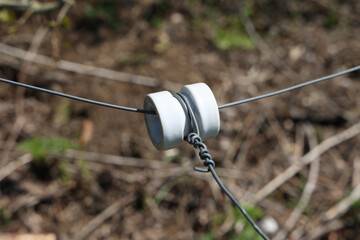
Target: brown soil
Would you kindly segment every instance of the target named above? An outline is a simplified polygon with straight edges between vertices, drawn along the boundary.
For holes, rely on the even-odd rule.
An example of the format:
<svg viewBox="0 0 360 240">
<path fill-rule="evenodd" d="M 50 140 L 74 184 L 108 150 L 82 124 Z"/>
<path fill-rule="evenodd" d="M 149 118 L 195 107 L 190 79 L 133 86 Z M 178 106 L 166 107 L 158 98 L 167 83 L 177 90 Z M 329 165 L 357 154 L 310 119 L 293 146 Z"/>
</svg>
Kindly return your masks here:
<svg viewBox="0 0 360 240">
<path fill-rule="evenodd" d="M 273 91 L 355 66 L 360 56 L 360 23 L 359 19 L 360 5 L 358 1 L 312 1 L 306 2 L 261 0 L 238 5 L 233 1 L 193 1 L 169 2 L 152 0 L 147 1 L 112 3 L 108 21 L 98 4 L 105 1 L 89 1 L 99 10 L 89 17 L 85 13 L 89 5 L 82 0 L 69 10 L 62 25 L 52 25 L 60 10 L 33 14 L 10 35 L 8 30 L 21 22 L 26 13 L 16 10 L 14 20 L 0 25 L 1 42 L 27 51 L 40 24 L 49 24 L 49 30 L 37 53 L 59 59 L 160 79 L 159 87 L 149 87 L 76 74 L 31 63 L 26 69 L 36 69 L 32 73 L 20 68 L 24 61 L 1 54 L 0 65 L 0 76 L 6 78 L 83 97 L 126 106 L 141 108 L 146 94 L 167 89 L 178 90 L 181 85 L 203 81 L 212 88 L 219 104 L 242 99 Z M 36 137 L 61 136 L 80 145 L 77 155 L 50 154 L 39 164 L 36 159 L 14 171 L 0 182 L 0 226 L 3 233 L 56 233 L 58 239 L 231 239 L 239 239 L 244 220 L 231 213 L 232 204 L 208 175 L 191 171 L 190 166 L 201 164 L 192 148 L 187 143 L 175 150 L 160 152 L 153 147 L 147 133 L 142 114 L 120 111 L 69 100 L 27 89 L 23 95 L 13 86 L 0 83 L 0 171 L 24 154 L 17 149 L 21 142 Z M 242 203 L 254 204 L 263 211 L 262 217 L 271 216 L 283 227 L 296 205 L 308 180 L 310 166 L 305 167 L 264 199 L 255 204 L 254 195 L 265 185 L 297 161 L 312 148 L 311 141 L 320 142 L 359 122 L 360 86 L 359 71 L 319 84 L 267 99 L 221 110 L 221 130 L 217 138 L 205 141 L 216 162 L 219 174 L 229 188 Z M 324 214 L 345 197 L 359 184 L 359 138 L 356 137 L 333 148 L 320 157 L 319 175 L 313 195 L 295 227 L 304 239 L 356 239 L 359 234 L 359 208 L 355 206 L 344 214 L 334 217 L 340 227 L 325 230 Z M 252 49 L 234 48 L 223 51 L 215 46 L 216 24 L 226 29 L 230 17 L 243 10 L 246 4 L 252 7 L 251 19 L 242 20 L 243 30 L 249 34 L 255 44 Z M 91 221 L 102 216 L 108 207 L 116 210 L 91 230 Z M 127 164 L 118 160 L 118 165 L 104 163 L 109 155 L 120 156 Z M 101 153 L 100 161 L 91 161 L 87 152 Z M 228 216 L 224 221 L 215 221 L 222 216 Z M 323 235 L 312 235 L 318 231 L 324 231 Z M 251 32 L 251 23 L 255 26 L 256 32 Z M 64 168 L 68 177 L 63 180 Z M 301 239 L 292 234 L 290 239 Z"/>
</svg>

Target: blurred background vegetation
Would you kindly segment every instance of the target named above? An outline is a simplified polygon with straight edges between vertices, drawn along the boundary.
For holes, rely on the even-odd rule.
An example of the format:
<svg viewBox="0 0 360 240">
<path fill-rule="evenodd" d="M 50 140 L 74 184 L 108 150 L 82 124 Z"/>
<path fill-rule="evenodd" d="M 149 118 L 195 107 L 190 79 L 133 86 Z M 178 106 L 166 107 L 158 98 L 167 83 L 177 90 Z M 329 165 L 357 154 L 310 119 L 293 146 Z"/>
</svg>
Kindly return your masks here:
<svg viewBox="0 0 360 240">
<path fill-rule="evenodd" d="M 52 0 L 14 1 L 0 0 L 0 76 L 5 78 L 84 97 L 122 105 L 141 108 L 145 94 L 164 90 L 179 91 L 182 85 L 203 81 L 212 88 L 219 104 L 255 96 L 359 65 L 360 47 L 360 4 L 358 0 L 344 1 L 255 0 L 251 1 L 192 0 L 178 1 L 152 0 L 142 1 L 92 0 L 62 1 Z M 254 231 L 208 175 L 192 172 L 192 166 L 201 164 L 192 148 L 185 144 L 179 148 L 160 153 L 151 145 L 141 114 L 129 113 L 67 100 L 30 90 L 23 90 L 2 83 L 0 87 L 0 232 L 0 238 L 25 233 L 51 233 L 51 239 L 259 239 Z M 250 214 L 273 239 L 357 239 L 359 235 L 359 219 L 360 166 L 358 137 L 331 148 L 310 165 L 304 165 L 295 174 L 278 186 L 272 180 L 294 166 L 318 144 L 356 124 L 360 118 L 360 85 L 358 72 L 287 94 L 221 111 L 221 132 L 216 138 L 206 142 L 216 162 L 220 177 L 239 200 L 243 203 Z M 268 186 L 276 186 L 270 193 L 263 194 Z"/>
</svg>

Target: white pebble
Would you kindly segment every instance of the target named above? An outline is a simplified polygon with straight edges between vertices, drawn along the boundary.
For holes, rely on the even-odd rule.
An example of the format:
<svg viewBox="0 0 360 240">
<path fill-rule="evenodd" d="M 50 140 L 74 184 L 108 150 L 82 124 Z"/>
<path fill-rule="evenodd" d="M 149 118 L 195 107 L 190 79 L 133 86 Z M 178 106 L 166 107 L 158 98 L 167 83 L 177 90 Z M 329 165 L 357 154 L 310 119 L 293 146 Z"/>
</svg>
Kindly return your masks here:
<svg viewBox="0 0 360 240">
<path fill-rule="evenodd" d="M 279 226 L 277 222 L 273 217 L 269 216 L 265 217 L 261 220 L 260 225 L 261 229 L 265 232 L 269 234 L 273 234 L 277 232 L 279 228 Z"/>
</svg>

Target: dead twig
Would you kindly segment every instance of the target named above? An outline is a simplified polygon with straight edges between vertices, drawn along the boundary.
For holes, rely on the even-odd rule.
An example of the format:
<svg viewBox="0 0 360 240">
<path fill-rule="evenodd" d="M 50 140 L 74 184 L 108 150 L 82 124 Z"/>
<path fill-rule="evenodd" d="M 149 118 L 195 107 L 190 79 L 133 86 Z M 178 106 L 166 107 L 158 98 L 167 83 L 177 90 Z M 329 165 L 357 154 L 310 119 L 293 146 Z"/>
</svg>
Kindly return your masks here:
<svg viewBox="0 0 360 240">
<path fill-rule="evenodd" d="M 108 164 L 118 166 L 124 166 L 140 168 L 146 168 L 156 171 L 155 177 L 167 177 L 176 174 L 182 174 L 193 170 L 190 164 L 186 164 L 182 165 L 166 162 L 158 160 L 152 160 L 137 158 L 105 154 L 75 150 L 67 150 L 65 153 L 65 157 L 69 159 L 81 159 L 92 162 L 96 162 L 100 164 Z M 217 168 L 217 172 L 220 177 L 228 178 L 233 179 L 241 179 L 246 177 L 246 172 L 239 170 L 235 169 Z M 123 180 L 132 182 L 135 180 L 132 176 Z M 145 175 L 141 176 L 143 177 L 137 178 L 137 182 L 143 180 Z"/>
<path fill-rule="evenodd" d="M 0 235 L 0 239 L 5 240 L 56 240 L 56 235 L 52 233 L 41 234 L 29 233 L 3 233 L 1 234 Z"/>
<path fill-rule="evenodd" d="M 276 137 L 281 147 L 283 152 L 285 155 L 290 161 L 299 157 L 297 155 L 293 150 L 294 148 L 290 141 L 285 134 L 285 133 L 277 120 L 274 112 L 271 109 L 267 111 L 266 110 L 265 115 L 274 134 Z"/>
<path fill-rule="evenodd" d="M 149 178 L 166 178 L 183 174 L 192 171 L 192 167 L 181 166 L 180 167 L 168 168 L 161 169 L 155 170 L 156 169 L 151 169 L 151 171 L 142 171 L 144 170 L 129 173 L 121 170 L 112 168 L 107 168 L 112 171 L 112 175 L 116 178 L 123 181 L 130 183 L 144 182 L 145 181 Z M 88 167 L 91 170 L 95 172 L 101 172 L 103 169 L 104 164 L 95 162 L 91 162 Z"/>
<path fill-rule="evenodd" d="M 16 144 L 16 140 L 21 132 L 25 124 L 26 120 L 23 113 L 24 111 L 24 88 L 17 88 L 16 92 L 15 109 L 16 115 L 16 119 L 9 137 L 6 142 L 6 146 L 3 151 L 1 160 L 2 164 L 7 164 L 9 156 Z M 26 53 L 24 57 L 23 62 L 20 67 L 19 76 L 19 82 L 26 82 L 26 76 L 25 72 L 29 65 L 33 56 L 38 50 L 46 34 L 47 30 L 43 25 L 37 31 L 33 38 L 29 49 Z"/>
<path fill-rule="evenodd" d="M 238 129 L 233 129 L 237 132 L 231 141 L 231 142 L 230 146 L 226 148 L 225 157 L 224 155 L 223 161 L 224 165 L 229 168 L 233 165 L 238 166 L 238 168 L 241 168 L 238 164 L 242 162 L 243 161 L 239 160 L 239 155 L 246 156 L 247 152 L 248 152 L 249 146 L 257 132 L 258 129 L 255 125 L 255 118 L 254 114 L 248 114 L 245 118 L 243 122 L 244 122 L 244 126 Z M 235 159 L 235 163 L 232 163 L 233 159 Z"/>
<path fill-rule="evenodd" d="M 253 123 L 248 123 L 248 124 L 245 128 L 247 132 L 244 140 L 240 147 L 238 155 L 235 160 L 234 164 L 238 169 L 242 169 L 246 159 L 248 157 L 249 151 L 254 143 L 257 135 L 259 133 L 261 126 L 264 122 L 265 121 L 265 117 L 257 115 L 255 116 L 257 117 L 251 116 L 255 118 Z"/>
<path fill-rule="evenodd" d="M 0 158 L 0 166 L 3 166 L 8 163 L 10 154 L 14 148 L 16 144 L 16 141 L 26 122 L 26 119 L 22 116 L 18 116 L 12 128 L 9 136 L 4 144 L 3 151 Z"/>
<path fill-rule="evenodd" d="M 23 166 L 32 161 L 32 158 L 30 154 L 24 154 L 17 159 L 13 161 L 12 161 L 8 164 L 0 169 L 0 182 L 5 178 L 8 176 L 17 169 Z"/>
<path fill-rule="evenodd" d="M 283 62 L 271 49 L 270 47 L 262 38 L 258 33 L 253 23 L 249 17 L 244 14 L 239 14 L 243 17 L 242 18 L 245 23 L 245 30 L 246 32 L 255 43 L 258 48 L 261 52 L 277 69 L 281 71 L 290 79 L 298 81 L 301 81 L 301 79 L 297 73 L 288 67 L 288 65 Z"/>
<path fill-rule="evenodd" d="M 30 65 L 25 71 L 26 74 L 38 78 L 54 82 L 64 83 L 65 82 L 70 82 L 72 78 L 69 73 L 60 70 L 56 70 L 48 71 L 41 66 L 37 65 Z M 0 64 L 3 65 L 9 66 L 15 69 L 19 69 L 19 67 L 21 64 L 21 59 L 19 59 L 11 57 L 0 58 Z"/>
<path fill-rule="evenodd" d="M 319 171 L 320 167 L 320 162 L 318 158 L 311 163 L 309 176 L 303 192 L 299 201 L 297 205 L 288 218 L 285 224 L 281 230 L 275 235 L 274 240 L 279 240 L 286 239 L 289 233 L 293 229 L 300 218 L 304 210 L 308 204 L 311 198 L 312 194 L 315 189 L 318 178 Z M 307 126 L 305 129 L 309 140 L 309 144 L 312 150 L 317 144 L 316 138 L 313 127 Z"/>
<path fill-rule="evenodd" d="M 119 156 L 89 152 L 73 150 L 69 150 L 65 152 L 65 157 L 72 159 L 84 159 L 88 161 L 92 161 L 102 163 L 120 166 L 127 166 L 144 168 L 155 169 L 165 169 L 171 167 L 178 167 L 178 165 L 154 160 L 149 160 L 137 158 Z"/>
<path fill-rule="evenodd" d="M 355 186 L 360 185 L 360 158 L 359 156 L 355 156 L 353 161 L 353 165 L 352 182 L 352 187 L 357 187 Z"/>
<path fill-rule="evenodd" d="M 6 207 L 7 210 L 10 215 L 14 214 L 15 213 L 20 209 L 24 207 L 28 207 L 33 206 L 40 202 L 41 199 L 37 196 L 30 194 L 25 194 L 21 196 L 19 196 L 17 197 L 14 202 L 12 202 L 10 206 Z"/>
<path fill-rule="evenodd" d="M 19 74 L 19 82 L 26 82 L 26 73 L 31 64 L 36 56 L 36 54 L 49 31 L 48 25 L 44 24 L 38 28 L 38 29 L 34 35 L 31 42 L 30 46 L 28 50 L 24 56 L 23 61 L 20 67 Z M 21 113 L 23 112 L 24 104 L 24 95 L 25 89 L 23 88 L 18 88 L 17 91 L 17 100 L 20 104 L 16 104 L 17 113 Z M 61 9 L 57 17 L 56 23 L 59 24 L 63 19 L 70 8 L 74 2 L 72 1 L 67 1 Z"/>
<path fill-rule="evenodd" d="M 306 165 L 312 162 L 318 158 L 324 153 L 335 146 L 354 137 L 360 133 L 360 122 L 355 124 L 351 127 L 325 140 L 305 155 L 303 156 L 301 160 L 297 162 L 292 165 L 282 173 L 277 176 L 271 181 L 264 186 L 263 188 L 258 191 L 255 197 L 255 203 L 261 201 L 296 174 L 300 170 Z"/>
<path fill-rule="evenodd" d="M 21 82 L 26 83 L 27 77 L 26 73 L 28 68 L 30 67 L 33 57 L 34 59 L 34 54 L 38 51 L 48 31 L 48 29 L 45 25 L 41 25 L 38 29 L 34 35 L 34 37 L 33 37 L 29 48 L 25 55 L 23 60 L 20 66 L 20 68 L 18 76 L 19 82 Z M 24 110 L 24 97 L 25 89 L 23 88 L 17 88 L 16 91 L 16 102 L 15 107 L 17 115 L 18 116 L 23 114 Z"/>
<path fill-rule="evenodd" d="M 56 20 L 58 24 L 62 22 L 65 17 L 67 13 L 74 4 L 75 6 L 76 0 L 64 0 L 65 4 L 63 6 L 60 10 L 57 16 L 57 20 Z"/>
<path fill-rule="evenodd" d="M 255 43 L 257 47 L 261 52 L 275 68 L 282 72 L 286 77 L 297 82 L 302 82 L 302 79 L 299 74 L 290 68 L 289 65 L 276 55 L 276 52 L 271 49 L 271 48 L 267 43 L 260 35 L 257 31 L 252 20 L 245 14 L 240 14 L 245 24 L 245 31 Z M 343 111 L 335 101 L 324 93 L 322 93 L 323 97 L 326 99 L 326 103 L 330 105 L 330 109 L 335 113 L 341 116 Z M 312 86 L 305 91 L 314 91 L 310 89 L 316 89 Z"/>
<path fill-rule="evenodd" d="M 352 205 L 360 199 L 360 184 L 353 189 L 349 196 L 348 196 L 339 202 L 334 206 L 329 209 L 324 215 L 324 220 L 327 221 L 331 221 L 335 219 L 340 217 L 346 213 Z"/>
<path fill-rule="evenodd" d="M 133 202 L 136 198 L 134 195 L 130 195 L 125 197 L 118 200 L 104 210 L 87 224 L 80 229 L 73 237 L 72 239 L 80 240 L 85 238 L 108 219 L 118 212 L 123 208 Z"/>
<path fill-rule="evenodd" d="M 343 221 L 339 220 L 334 220 L 326 224 L 321 225 L 321 226 L 313 231 L 308 235 L 303 237 L 297 237 L 293 239 L 318 239 L 325 234 L 330 232 L 338 230 L 344 227 L 345 225 L 345 223 Z"/>
<path fill-rule="evenodd" d="M 144 86 L 153 87 L 163 87 L 169 90 L 178 91 L 181 87 L 181 85 L 170 81 L 161 81 L 155 78 L 121 72 L 109 69 L 94 66 L 86 65 L 64 60 L 55 61 L 51 58 L 43 55 L 38 54 L 34 54 L 34 59 L 33 57 L 32 62 L 37 64 L 75 73 L 82 74 L 105 79 L 113 80 L 125 83 L 130 83 Z M 0 53 L 20 59 L 25 59 L 26 51 L 18 48 L 12 47 L 4 43 L 0 43 Z"/>
<path fill-rule="evenodd" d="M 4 152 L 2 158 L 2 164 L 6 164 L 8 160 L 10 153 L 14 147 L 16 143 L 17 138 L 21 132 L 23 127 L 25 124 L 25 118 L 23 117 L 24 103 L 24 88 L 18 88 L 17 90 L 15 107 L 16 113 L 16 120 L 12 130 L 11 134 L 6 143 L 6 147 L 4 148 Z M 49 30 L 45 25 L 40 26 L 32 39 L 31 44 L 28 51 L 24 51 L 23 61 L 20 67 L 19 76 L 19 82 L 26 82 L 26 74 L 27 70 L 30 66 L 36 56 L 36 54 L 38 51 Z M 59 14 L 57 19 L 58 23 L 62 21 L 66 14 L 69 9 L 70 9 L 72 1 L 70 2 L 66 2 L 62 8 Z"/>
<path fill-rule="evenodd" d="M 6 208 L 10 214 L 14 214 L 19 210 L 28 207 L 28 208 L 35 205 L 41 201 L 45 199 L 49 199 L 58 198 L 64 194 L 65 190 L 64 188 L 61 188 L 59 182 L 53 182 L 50 184 L 42 184 L 38 182 L 25 181 L 25 182 L 19 184 L 19 188 L 23 190 L 28 193 L 16 197 L 14 201 L 8 206 L 0 206 L 0 208 Z"/>
</svg>

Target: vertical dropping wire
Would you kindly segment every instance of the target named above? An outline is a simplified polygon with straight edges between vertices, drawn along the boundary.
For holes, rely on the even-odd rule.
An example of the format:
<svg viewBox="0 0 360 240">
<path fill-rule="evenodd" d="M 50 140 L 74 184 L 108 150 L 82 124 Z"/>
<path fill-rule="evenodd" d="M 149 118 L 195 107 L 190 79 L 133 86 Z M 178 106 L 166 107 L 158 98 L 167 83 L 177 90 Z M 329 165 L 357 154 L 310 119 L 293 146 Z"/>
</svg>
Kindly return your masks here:
<svg viewBox="0 0 360 240">
<path fill-rule="evenodd" d="M 199 135 L 199 127 L 194 113 L 189 102 L 186 97 L 186 96 L 181 93 L 177 93 L 173 95 L 180 103 L 183 108 L 188 114 L 192 128 L 192 132 L 187 135 L 186 139 L 188 143 L 192 145 L 200 150 L 199 155 L 202 160 L 204 160 L 203 165 L 208 168 L 205 169 L 194 167 L 194 170 L 199 172 L 206 173 L 210 171 L 213 177 L 220 187 L 241 212 L 250 224 L 259 235 L 265 240 L 270 240 L 266 235 L 260 228 L 246 211 L 236 199 L 225 186 L 220 179 L 217 174 L 215 170 L 215 163 L 212 158 L 206 146 L 202 141 L 201 137 Z"/>
</svg>

